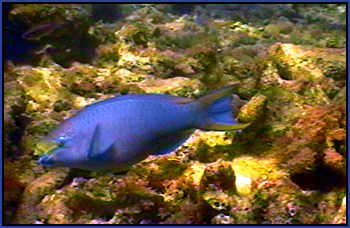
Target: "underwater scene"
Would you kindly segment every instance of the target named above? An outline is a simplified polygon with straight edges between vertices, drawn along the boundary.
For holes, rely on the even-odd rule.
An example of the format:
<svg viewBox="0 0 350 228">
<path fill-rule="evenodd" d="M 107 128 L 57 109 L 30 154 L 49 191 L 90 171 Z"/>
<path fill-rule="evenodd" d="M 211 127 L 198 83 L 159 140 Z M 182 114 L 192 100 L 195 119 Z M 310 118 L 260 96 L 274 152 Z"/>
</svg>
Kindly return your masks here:
<svg viewBox="0 0 350 228">
<path fill-rule="evenodd" d="M 194 4 L 119 4 L 115 3 L 93 4 L 46 4 L 2 3 L 3 23 L 3 175 L 3 224 L 347 224 L 347 143 L 347 84 L 346 50 L 347 38 L 346 4 Z"/>
</svg>

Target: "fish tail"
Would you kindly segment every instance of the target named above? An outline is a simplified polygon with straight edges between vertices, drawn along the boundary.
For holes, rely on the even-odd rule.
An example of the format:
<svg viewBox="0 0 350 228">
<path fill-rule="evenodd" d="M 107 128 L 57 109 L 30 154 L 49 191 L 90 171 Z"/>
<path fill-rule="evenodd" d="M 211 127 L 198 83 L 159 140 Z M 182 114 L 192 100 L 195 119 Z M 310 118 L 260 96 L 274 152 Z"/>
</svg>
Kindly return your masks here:
<svg viewBox="0 0 350 228">
<path fill-rule="evenodd" d="M 199 107 L 201 113 L 201 117 L 197 123 L 197 127 L 204 130 L 231 130 L 246 128 L 246 124 L 241 124 L 236 121 L 233 117 L 233 113 L 232 104 L 233 98 L 232 94 L 237 88 L 239 84 L 235 84 L 228 87 L 214 91 L 209 94 L 202 97 L 197 100 L 197 107 Z"/>
</svg>

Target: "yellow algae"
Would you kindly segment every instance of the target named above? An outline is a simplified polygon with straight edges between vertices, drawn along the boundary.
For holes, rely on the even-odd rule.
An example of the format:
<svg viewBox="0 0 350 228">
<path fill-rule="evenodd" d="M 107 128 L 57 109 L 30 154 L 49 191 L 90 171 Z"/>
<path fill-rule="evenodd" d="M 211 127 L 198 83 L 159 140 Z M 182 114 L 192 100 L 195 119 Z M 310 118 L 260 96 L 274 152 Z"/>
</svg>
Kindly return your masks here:
<svg viewBox="0 0 350 228">
<path fill-rule="evenodd" d="M 205 164 L 197 162 L 194 162 L 189 165 L 189 166 L 184 172 L 183 174 L 186 179 L 191 182 L 194 186 L 198 186 L 199 188 L 200 182 L 201 180 L 205 170 Z"/>
<path fill-rule="evenodd" d="M 250 194 L 254 189 L 257 185 L 259 183 L 267 180 L 272 181 L 276 181 L 280 179 L 285 177 L 285 173 L 280 170 L 276 165 L 276 161 L 271 158 L 260 159 L 251 157 L 240 157 L 233 160 L 231 165 L 234 171 L 236 178 L 236 184 L 237 190 L 240 194 L 245 195 Z"/>
<path fill-rule="evenodd" d="M 264 109 L 267 99 L 267 97 L 263 95 L 256 95 L 246 104 L 241 108 L 239 113 L 237 117 L 238 120 L 243 123 L 252 122 L 259 118 L 263 113 Z"/>
<path fill-rule="evenodd" d="M 238 174 L 240 173 L 235 173 L 236 177 L 235 185 L 236 185 L 237 192 L 242 195 L 249 195 L 247 194 L 251 193 L 252 187 L 252 180 L 248 177 Z"/>
</svg>

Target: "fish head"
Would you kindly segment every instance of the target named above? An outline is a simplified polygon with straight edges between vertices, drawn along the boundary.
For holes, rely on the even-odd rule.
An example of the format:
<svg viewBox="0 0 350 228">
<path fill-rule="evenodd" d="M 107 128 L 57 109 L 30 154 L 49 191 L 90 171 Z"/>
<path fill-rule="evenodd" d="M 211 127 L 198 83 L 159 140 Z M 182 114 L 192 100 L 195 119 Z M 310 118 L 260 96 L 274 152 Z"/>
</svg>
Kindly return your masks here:
<svg viewBox="0 0 350 228">
<path fill-rule="evenodd" d="M 54 167 L 58 165 L 56 164 L 55 163 L 55 159 L 53 154 L 47 154 L 49 155 L 45 155 L 41 157 L 40 157 L 39 161 L 38 161 L 41 166 L 46 167 Z"/>
<path fill-rule="evenodd" d="M 60 166 L 71 167 L 75 167 L 75 164 L 80 163 L 81 159 L 74 158 L 77 156 L 74 156 L 74 152 L 71 151 L 70 148 L 62 147 L 56 149 L 50 153 L 41 157 L 40 157 L 39 161 L 38 161 L 41 166 L 48 167 L 56 167 Z"/>
<path fill-rule="evenodd" d="M 84 161 L 83 148 L 85 147 L 80 147 L 81 144 L 72 144 L 68 142 L 64 144 L 59 144 L 59 146 L 52 150 L 44 156 L 40 157 L 39 162 L 41 166 L 48 167 L 55 167 L 59 166 L 74 167 L 78 164 Z"/>
<path fill-rule="evenodd" d="M 78 130 L 77 132 L 77 127 L 75 126 L 74 121 L 67 119 L 60 123 L 61 124 L 57 127 L 41 140 L 50 142 L 55 143 L 56 143 L 62 146 L 66 144 L 68 142 L 75 138 L 77 134 L 79 134 Z"/>
<path fill-rule="evenodd" d="M 68 152 L 63 152 L 68 149 L 67 145 L 66 145 L 69 138 L 65 137 L 62 134 L 61 136 L 54 138 L 47 136 L 40 140 L 37 144 L 36 148 L 40 154 L 44 154 L 39 160 L 40 165 L 44 166 L 45 167 L 52 167 L 59 166 L 59 158 L 63 156 L 61 155 Z"/>
<path fill-rule="evenodd" d="M 72 120 L 67 120 L 61 123 L 59 127 L 54 130 L 41 140 L 47 143 L 55 145 L 50 147 L 50 151 L 46 150 L 46 155 L 42 156 L 39 160 L 40 165 L 47 167 L 66 166 L 64 167 L 79 168 L 87 159 L 87 152 L 89 148 L 92 133 L 88 129 L 79 127 L 77 120 L 71 119 Z"/>
<path fill-rule="evenodd" d="M 62 154 L 64 150 L 63 148 L 57 148 L 51 151 L 47 154 L 41 157 L 40 156 L 39 163 L 40 165 L 46 167 L 54 167 L 59 166 L 59 160 L 61 160 L 59 154 Z"/>
<path fill-rule="evenodd" d="M 59 128 L 42 140 L 50 143 L 56 145 L 52 147 L 51 146 L 51 150 L 39 159 L 40 165 L 47 167 L 52 167 L 61 166 L 75 168 L 79 168 L 82 164 L 86 163 L 87 157 L 87 152 L 89 148 L 91 139 L 85 131 L 67 131 L 67 128 Z"/>
<path fill-rule="evenodd" d="M 45 167 L 53 167 L 58 166 L 60 165 L 60 161 L 63 154 L 68 153 L 69 147 L 67 146 L 67 142 L 69 142 L 69 138 L 62 135 L 58 137 L 54 138 L 53 138 L 49 135 L 40 140 L 37 145 L 38 150 L 46 154 L 39 158 L 39 164 Z"/>
</svg>

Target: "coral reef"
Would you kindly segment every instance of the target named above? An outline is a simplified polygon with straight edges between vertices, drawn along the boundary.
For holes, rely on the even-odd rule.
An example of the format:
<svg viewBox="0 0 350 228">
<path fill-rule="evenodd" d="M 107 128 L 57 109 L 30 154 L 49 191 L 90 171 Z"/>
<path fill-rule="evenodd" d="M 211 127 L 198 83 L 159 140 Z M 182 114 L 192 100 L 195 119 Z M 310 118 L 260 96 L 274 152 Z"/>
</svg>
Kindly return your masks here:
<svg viewBox="0 0 350 228">
<path fill-rule="evenodd" d="M 346 224 L 347 153 L 346 138 L 346 53 L 345 4 L 212 4 L 208 5 L 154 4 L 110 4 L 112 20 L 106 15 L 100 17 L 97 5 L 83 4 L 14 4 L 8 19 L 29 29 L 45 24 L 55 23 L 59 26 L 33 36 L 40 47 L 34 54 L 31 65 L 21 65 L 7 61 L 4 70 L 4 177 L 4 221 L 8 224 Z M 237 121 L 248 124 L 240 131 L 213 132 L 196 130 L 187 142 L 170 154 L 162 156 L 151 156 L 126 170 L 96 172 L 63 168 L 43 168 L 37 163 L 38 157 L 56 146 L 40 140 L 62 121 L 88 105 L 117 95 L 153 93 L 174 95 L 195 99 L 214 90 L 234 83 L 240 84 L 234 96 L 233 113 Z"/>
</svg>

